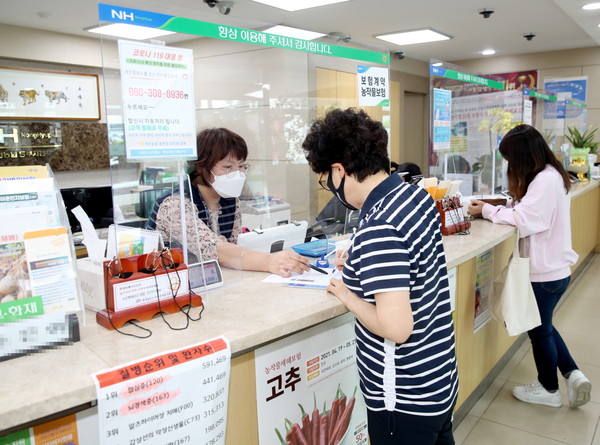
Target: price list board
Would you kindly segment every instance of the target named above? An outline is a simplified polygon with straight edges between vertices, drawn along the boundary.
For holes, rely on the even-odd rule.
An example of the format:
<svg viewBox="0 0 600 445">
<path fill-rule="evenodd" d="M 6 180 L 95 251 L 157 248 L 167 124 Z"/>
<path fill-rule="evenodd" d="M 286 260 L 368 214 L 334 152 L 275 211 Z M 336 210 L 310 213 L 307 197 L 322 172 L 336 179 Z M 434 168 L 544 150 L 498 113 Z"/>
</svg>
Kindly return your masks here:
<svg viewBox="0 0 600 445">
<path fill-rule="evenodd" d="M 172 444 L 217 445 L 225 443 L 226 418 L 231 359 L 230 345 L 225 338 L 220 337 L 201 344 L 190 346 L 184 349 L 167 352 L 101 372 L 95 375 L 98 405 L 100 444 L 121 445 L 138 444 L 157 445 Z"/>
</svg>

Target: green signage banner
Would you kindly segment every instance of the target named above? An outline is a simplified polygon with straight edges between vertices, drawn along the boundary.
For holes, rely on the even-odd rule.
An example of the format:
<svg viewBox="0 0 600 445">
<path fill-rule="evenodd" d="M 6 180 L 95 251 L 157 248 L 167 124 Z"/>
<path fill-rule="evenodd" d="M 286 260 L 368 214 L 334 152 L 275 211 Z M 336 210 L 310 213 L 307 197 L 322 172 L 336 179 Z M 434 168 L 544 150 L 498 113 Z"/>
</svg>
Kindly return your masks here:
<svg viewBox="0 0 600 445">
<path fill-rule="evenodd" d="M 389 65 L 390 61 L 390 53 L 382 53 L 365 50 L 334 45 L 326 43 L 281 36 L 264 32 L 206 22 L 146 11 L 127 8 L 99 3 L 99 20 L 117 23 L 124 23 L 141 26 L 162 29 L 175 32 L 219 39 L 247 43 L 337 57 Z"/>
<path fill-rule="evenodd" d="M 529 95 L 531 97 L 542 99 L 553 102 L 559 101 L 558 100 L 557 96 L 555 96 L 545 93 L 539 91 L 535 91 L 528 89 L 524 89 L 524 91 L 523 91 L 525 95 Z"/>
<path fill-rule="evenodd" d="M 497 81 L 490 79 L 470 74 L 460 72 L 432 65 L 430 65 L 430 74 L 451 79 L 457 80 L 462 82 L 471 83 L 482 85 L 492 88 L 500 90 L 504 90 L 505 86 L 504 82 Z"/>
<path fill-rule="evenodd" d="M 575 101 L 567 99 L 565 102 L 566 102 L 566 104 L 582 108 L 587 108 L 587 104 L 585 103 Z"/>
</svg>

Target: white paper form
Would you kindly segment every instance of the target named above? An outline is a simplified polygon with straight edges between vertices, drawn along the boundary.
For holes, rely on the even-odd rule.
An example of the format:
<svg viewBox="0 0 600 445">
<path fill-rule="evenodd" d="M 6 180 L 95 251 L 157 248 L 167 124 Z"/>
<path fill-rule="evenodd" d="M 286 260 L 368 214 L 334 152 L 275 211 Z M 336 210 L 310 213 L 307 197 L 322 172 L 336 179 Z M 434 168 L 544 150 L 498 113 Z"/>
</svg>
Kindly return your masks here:
<svg viewBox="0 0 600 445">
<path fill-rule="evenodd" d="M 327 272 L 327 275 L 313 270 L 307 271 L 301 274 L 293 273 L 291 277 L 286 278 L 274 274 L 270 275 L 263 280 L 264 282 L 285 284 L 289 286 L 324 289 L 329 285 L 331 278 L 341 279 L 342 277 L 341 271 L 331 268 L 321 268 Z"/>
<path fill-rule="evenodd" d="M 149 445 L 182 444 L 219 445 L 225 443 L 226 418 L 231 360 L 230 343 L 222 336 L 205 342 L 182 349 L 165 352 L 95 374 L 101 445 L 126 444 L 140 444 Z"/>
</svg>

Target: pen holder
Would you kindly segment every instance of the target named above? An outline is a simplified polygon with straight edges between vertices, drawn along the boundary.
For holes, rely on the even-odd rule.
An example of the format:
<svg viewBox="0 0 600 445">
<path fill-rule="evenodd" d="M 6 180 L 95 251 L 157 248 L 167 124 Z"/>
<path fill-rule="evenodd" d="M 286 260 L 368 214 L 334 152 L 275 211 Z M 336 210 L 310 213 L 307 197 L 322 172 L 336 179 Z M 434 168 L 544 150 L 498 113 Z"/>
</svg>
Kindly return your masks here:
<svg viewBox="0 0 600 445">
<path fill-rule="evenodd" d="M 202 305 L 202 297 L 189 292 L 188 268 L 183 262 L 183 254 L 180 248 L 105 261 L 103 266 L 106 303 L 106 308 L 96 313 L 96 322 L 107 329 L 119 329 L 129 320 L 148 321 L 160 312 L 170 314 L 178 312 L 184 307 L 190 305 L 196 307 Z"/>
</svg>

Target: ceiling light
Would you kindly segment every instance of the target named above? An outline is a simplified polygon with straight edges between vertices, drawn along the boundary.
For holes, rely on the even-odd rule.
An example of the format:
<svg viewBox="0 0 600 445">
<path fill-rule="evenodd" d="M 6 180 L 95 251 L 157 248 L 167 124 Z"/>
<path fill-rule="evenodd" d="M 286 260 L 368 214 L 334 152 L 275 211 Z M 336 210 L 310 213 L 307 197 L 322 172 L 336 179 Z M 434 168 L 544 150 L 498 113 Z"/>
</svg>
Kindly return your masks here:
<svg viewBox="0 0 600 445">
<path fill-rule="evenodd" d="M 84 29 L 86 31 L 103 35 L 118 37 L 136 40 L 144 40 L 167 35 L 174 34 L 173 32 L 160 29 L 119 23 L 113 23 L 115 24 L 103 25 Z"/>
<path fill-rule="evenodd" d="M 439 67 L 443 65 L 443 63 L 441 62 L 436 62 L 431 64 L 433 65 L 431 66 Z"/>
<path fill-rule="evenodd" d="M 313 40 L 325 36 L 326 34 L 314 32 L 306 30 L 284 26 L 282 25 L 278 25 L 265 30 L 262 32 L 273 34 L 306 40 Z"/>
<path fill-rule="evenodd" d="M 349 0 L 253 0 L 253 1 L 277 8 L 283 9 L 287 11 L 296 11 L 316 7 L 337 3 L 348 1 Z"/>
<path fill-rule="evenodd" d="M 432 42 L 437 41 L 448 40 L 452 38 L 452 36 L 446 35 L 432 29 L 428 28 L 416 30 L 406 31 L 374 36 L 377 38 L 392 43 L 403 46 L 404 45 Z"/>
<path fill-rule="evenodd" d="M 590 3 L 583 6 L 582 5 L 582 9 L 587 10 L 595 10 L 600 9 L 600 2 L 596 2 L 594 3 Z"/>
<path fill-rule="evenodd" d="M 493 55 L 497 52 L 495 50 L 491 49 L 487 49 L 482 51 L 481 50 L 481 54 L 485 56 L 492 55 Z"/>
</svg>

